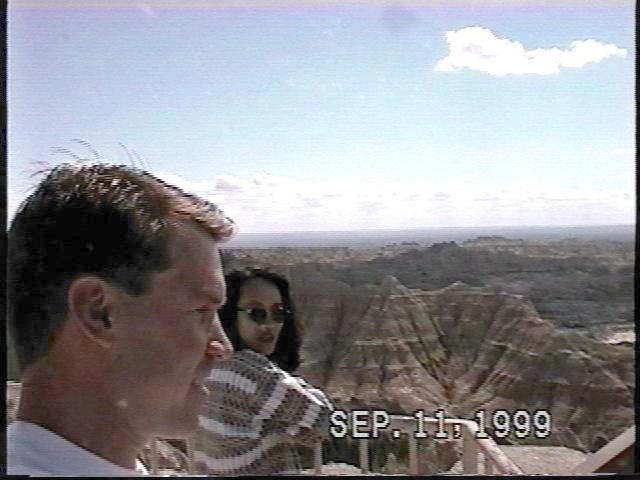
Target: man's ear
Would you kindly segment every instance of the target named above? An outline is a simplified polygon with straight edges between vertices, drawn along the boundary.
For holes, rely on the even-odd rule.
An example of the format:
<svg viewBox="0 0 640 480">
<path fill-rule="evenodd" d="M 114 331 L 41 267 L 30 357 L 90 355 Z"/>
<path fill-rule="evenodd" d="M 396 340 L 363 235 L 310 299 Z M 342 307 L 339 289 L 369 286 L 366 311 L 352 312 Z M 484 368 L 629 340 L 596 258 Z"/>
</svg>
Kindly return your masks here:
<svg viewBox="0 0 640 480">
<path fill-rule="evenodd" d="M 105 347 L 109 346 L 114 338 L 111 329 L 111 322 L 109 314 L 109 301 L 112 288 L 107 282 L 95 276 L 81 276 L 72 281 L 69 287 L 67 295 L 69 321 L 75 322 L 79 330 L 88 338 Z"/>
</svg>

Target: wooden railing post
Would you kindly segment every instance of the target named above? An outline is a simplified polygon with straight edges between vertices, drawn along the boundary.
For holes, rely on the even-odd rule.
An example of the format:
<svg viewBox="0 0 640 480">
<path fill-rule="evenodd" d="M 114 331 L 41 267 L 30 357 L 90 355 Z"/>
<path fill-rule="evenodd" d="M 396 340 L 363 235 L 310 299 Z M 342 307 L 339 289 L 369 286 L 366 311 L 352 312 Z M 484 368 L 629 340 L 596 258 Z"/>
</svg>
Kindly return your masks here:
<svg viewBox="0 0 640 480">
<path fill-rule="evenodd" d="M 194 441 L 193 437 L 189 437 L 185 439 L 186 443 L 187 453 L 187 465 L 188 473 L 191 475 L 195 474 L 194 467 L 195 467 L 194 456 Z"/>
<path fill-rule="evenodd" d="M 635 442 L 635 436 L 636 430 L 634 424 L 613 440 L 594 453 L 590 454 L 584 461 L 572 470 L 572 474 L 575 475 L 594 473 L 622 452 L 632 446 Z"/>
<path fill-rule="evenodd" d="M 413 434 L 408 434 L 409 458 L 409 475 L 418 475 L 418 462 L 417 441 Z"/>
<path fill-rule="evenodd" d="M 478 474 L 478 448 L 472 431 L 463 427 L 463 474 Z"/>
<path fill-rule="evenodd" d="M 484 472 L 482 472 L 486 475 L 492 474 L 493 472 L 493 462 L 492 462 L 490 457 L 486 454 L 483 455 L 484 459 Z"/>
<path fill-rule="evenodd" d="M 320 441 L 315 444 L 314 451 L 314 472 L 317 476 L 322 474 L 322 462 L 323 464 L 322 455 L 322 441 Z"/>
<path fill-rule="evenodd" d="M 359 439 L 359 450 L 360 464 L 361 472 L 365 474 L 369 472 L 369 460 L 368 443 L 367 439 Z"/>
<path fill-rule="evenodd" d="M 155 437 L 154 437 L 151 442 L 151 468 L 152 472 L 150 472 L 154 475 L 158 475 L 158 461 L 157 442 Z"/>
<path fill-rule="evenodd" d="M 522 469 L 505 454 L 492 438 L 478 438 L 479 427 L 476 422 L 461 418 L 447 418 L 444 423 L 449 436 L 459 431 L 462 433 L 463 450 L 462 463 L 464 474 L 494 474 L 519 475 L 523 474 Z M 415 436 L 415 418 L 405 415 L 390 415 L 390 427 L 396 431 L 408 435 L 409 459 L 408 474 L 413 475 L 419 475 L 420 467 L 418 452 L 418 442 Z M 358 445 L 361 474 L 368 474 L 371 469 L 369 461 L 368 441 L 363 438 L 358 440 Z M 424 418 L 424 431 L 430 435 L 440 431 L 441 427 L 437 418 Z M 322 474 L 321 469 L 322 458 L 321 445 L 316 444 L 314 456 L 315 474 Z M 634 429 L 625 434 L 628 436 L 635 433 Z M 391 473 L 387 467 L 384 473 Z M 400 437 L 394 434 L 394 438 Z"/>
</svg>

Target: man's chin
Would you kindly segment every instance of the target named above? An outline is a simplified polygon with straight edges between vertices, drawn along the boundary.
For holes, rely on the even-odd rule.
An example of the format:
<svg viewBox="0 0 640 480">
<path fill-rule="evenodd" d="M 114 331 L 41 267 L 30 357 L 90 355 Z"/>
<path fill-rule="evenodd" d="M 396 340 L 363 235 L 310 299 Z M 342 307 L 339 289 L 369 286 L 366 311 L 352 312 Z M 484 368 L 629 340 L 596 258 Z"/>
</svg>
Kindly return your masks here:
<svg viewBox="0 0 640 480">
<path fill-rule="evenodd" d="M 179 412 L 175 412 L 172 422 L 163 429 L 162 435 L 166 438 L 178 438 L 190 436 L 195 432 L 198 426 L 198 417 L 202 412 L 207 396 L 204 392 L 197 390 L 197 393 L 193 393 L 193 389 L 191 389 L 187 400 L 181 407 Z"/>
<path fill-rule="evenodd" d="M 198 426 L 198 412 L 194 411 L 184 412 L 184 414 L 180 420 L 175 422 L 171 425 L 164 428 L 159 436 L 165 438 L 183 438 L 191 436 L 196 430 Z"/>
<path fill-rule="evenodd" d="M 189 395 L 199 398 L 200 403 L 204 403 L 208 397 L 209 393 L 209 389 L 200 381 L 195 381 L 191 383 L 189 390 Z"/>
</svg>

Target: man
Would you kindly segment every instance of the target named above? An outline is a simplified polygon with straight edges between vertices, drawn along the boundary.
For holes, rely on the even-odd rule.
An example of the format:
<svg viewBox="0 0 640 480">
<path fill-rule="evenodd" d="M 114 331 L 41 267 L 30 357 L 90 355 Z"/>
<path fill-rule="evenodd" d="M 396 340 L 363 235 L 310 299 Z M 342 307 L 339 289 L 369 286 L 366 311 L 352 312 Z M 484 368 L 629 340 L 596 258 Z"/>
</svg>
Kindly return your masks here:
<svg viewBox="0 0 640 480">
<path fill-rule="evenodd" d="M 217 310 L 226 299 L 218 245 L 233 233 L 233 224 L 217 207 L 139 170 L 119 166 L 81 163 L 61 165 L 53 169 L 19 208 L 9 231 L 9 321 L 21 369 L 22 393 L 16 421 L 8 426 L 8 474 L 100 476 L 134 475 L 144 471 L 136 456 L 154 436 L 179 437 L 191 434 L 197 426 L 198 411 L 208 393 L 202 383 L 216 360 L 229 358 L 233 350 L 219 322 Z"/>
</svg>

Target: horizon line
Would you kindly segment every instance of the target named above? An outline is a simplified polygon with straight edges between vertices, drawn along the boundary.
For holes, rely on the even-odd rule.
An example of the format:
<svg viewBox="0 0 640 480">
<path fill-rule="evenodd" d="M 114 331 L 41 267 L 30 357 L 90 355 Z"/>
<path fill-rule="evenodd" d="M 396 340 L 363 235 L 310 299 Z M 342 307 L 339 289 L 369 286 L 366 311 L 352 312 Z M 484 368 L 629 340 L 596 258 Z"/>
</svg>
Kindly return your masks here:
<svg viewBox="0 0 640 480">
<path fill-rule="evenodd" d="M 636 225 L 632 223 L 626 224 L 617 223 L 615 224 L 584 224 L 562 225 L 543 225 L 539 224 L 533 225 L 497 225 L 475 226 L 422 226 L 416 227 L 394 228 L 360 229 L 324 230 L 283 230 L 261 231 L 253 231 L 249 232 L 240 230 L 228 241 L 231 241 L 239 235 L 290 234 L 323 233 L 363 233 L 423 230 L 450 229 L 518 229 L 529 228 L 533 229 L 546 228 L 587 228 L 628 227 L 635 228 Z"/>
</svg>

